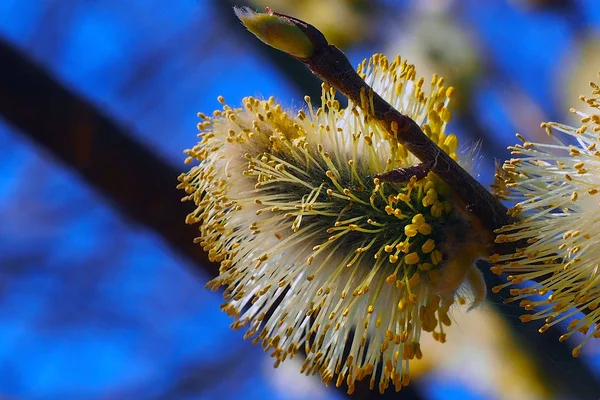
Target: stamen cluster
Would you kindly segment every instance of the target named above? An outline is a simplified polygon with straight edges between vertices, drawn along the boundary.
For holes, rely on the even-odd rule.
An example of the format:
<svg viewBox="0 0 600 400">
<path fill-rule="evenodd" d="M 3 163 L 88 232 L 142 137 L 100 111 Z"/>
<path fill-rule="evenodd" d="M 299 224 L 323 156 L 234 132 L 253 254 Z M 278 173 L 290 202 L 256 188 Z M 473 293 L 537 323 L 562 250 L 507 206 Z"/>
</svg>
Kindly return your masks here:
<svg viewBox="0 0 600 400">
<path fill-rule="evenodd" d="M 600 129 L 600 115 L 588 114 L 572 109 L 581 119 L 581 126 L 576 128 L 554 122 L 541 124 L 551 138 L 550 143 L 533 143 L 518 135 L 523 143 L 510 148 L 517 157 L 505 162 L 496 184 L 499 196 L 517 203 L 509 212 L 519 221 L 498 231 L 497 242 L 515 243 L 518 250 L 509 254 L 492 256 L 491 261 L 496 264 L 492 269 L 495 273 L 509 272 L 509 282 L 493 289 L 497 291 L 510 286 L 511 301 L 518 301 L 523 308 L 532 312 L 521 317 L 522 321 L 543 320 L 542 333 L 554 325 L 565 323 L 567 332 L 560 337 L 561 342 L 579 331 L 585 337 L 573 350 L 573 356 L 578 356 L 582 346 L 592 338 L 600 338 L 598 323 L 600 319 L 600 219 L 598 194 L 600 190 L 600 151 L 597 147 Z M 593 96 L 580 99 L 597 112 L 600 108 L 600 88 L 592 82 Z M 525 280 L 537 281 L 534 285 L 523 286 Z"/>
<path fill-rule="evenodd" d="M 414 165 L 420 162 L 353 104 L 342 110 L 332 89 L 324 85 L 320 108 L 315 109 L 307 96 L 307 108 L 291 115 L 272 99 L 260 100 L 250 97 L 243 99 L 243 109 L 231 108 L 220 98 L 223 108 L 208 116 L 200 113 L 200 143 L 187 151 L 187 162 L 196 164 L 180 178 L 180 186 L 197 207 L 186 222 L 200 225 L 200 242 L 212 261 L 220 263 L 220 275 L 206 285 L 214 290 L 224 285 L 226 302 L 222 308 L 235 319 L 233 328 L 247 328 L 246 336 L 273 353 L 277 365 L 302 349 L 307 355 L 301 370 L 308 374 L 320 372 L 325 383 L 347 384 L 351 393 L 356 381 L 371 375 L 370 384 L 383 391 L 392 383 L 397 390 L 409 382 L 409 360 L 421 358 L 420 332 L 431 332 L 438 341 L 445 341 L 444 326 L 450 325 L 449 309 L 456 299 L 458 288 L 466 281 L 472 285 L 476 302 L 483 300 L 485 290 L 479 272 L 471 269 L 473 259 L 481 255 L 480 241 L 446 185 L 430 173 L 420 181 L 415 177 L 403 183 L 387 183 L 373 177 L 378 173 Z M 400 111 L 415 120 L 435 143 L 456 160 L 457 138 L 444 132 L 451 115 L 447 107 L 454 88 L 444 88 L 443 79 L 434 75 L 429 95 L 423 89 L 424 79 L 416 80 L 414 67 L 397 58 L 392 62 L 380 54 L 359 65 L 359 73 L 378 93 Z"/>
</svg>

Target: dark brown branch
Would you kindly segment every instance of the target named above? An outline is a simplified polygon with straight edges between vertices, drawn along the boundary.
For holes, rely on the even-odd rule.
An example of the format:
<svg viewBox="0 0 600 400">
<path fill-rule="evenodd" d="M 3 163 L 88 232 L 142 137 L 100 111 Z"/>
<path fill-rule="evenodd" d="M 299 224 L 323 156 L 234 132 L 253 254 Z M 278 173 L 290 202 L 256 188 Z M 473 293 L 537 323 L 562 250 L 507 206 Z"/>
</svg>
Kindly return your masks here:
<svg viewBox="0 0 600 400">
<path fill-rule="evenodd" d="M 332 45 L 328 44 L 324 36 L 314 27 L 304 22 L 300 21 L 297 26 L 304 31 L 311 40 L 314 47 L 314 53 L 310 58 L 301 59 L 315 74 L 342 93 L 357 105 L 362 105 L 365 94 L 368 98 L 373 98 L 372 107 L 363 107 L 363 111 L 377 122 L 413 154 L 423 162 L 431 165 L 431 170 L 450 187 L 464 203 L 466 208 L 481 220 L 482 225 L 491 231 L 511 223 L 506 207 L 487 190 L 473 177 L 461 167 L 422 132 L 421 128 L 410 118 L 400 113 L 380 96 L 360 77 L 341 50 Z M 293 22 L 299 21 L 293 17 L 284 16 Z"/>
<path fill-rule="evenodd" d="M 394 182 L 396 183 L 409 182 L 413 176 L 418 180 L 424 178 L 431 170 L 431 166 L 427 163 L 421 163 L 419 164 L 405 168 L 398 168 L 382 173 L 376 174 L 375 177 L 376 178 L 383 182 Z"/>
</svg>

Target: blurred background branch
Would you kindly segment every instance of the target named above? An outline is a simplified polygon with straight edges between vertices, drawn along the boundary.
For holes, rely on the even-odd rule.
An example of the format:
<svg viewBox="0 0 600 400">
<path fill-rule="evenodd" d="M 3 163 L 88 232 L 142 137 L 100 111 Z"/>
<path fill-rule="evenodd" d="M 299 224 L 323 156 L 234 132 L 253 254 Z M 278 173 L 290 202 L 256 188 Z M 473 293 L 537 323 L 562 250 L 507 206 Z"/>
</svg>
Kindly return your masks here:
<svg viewBox="0 0 600 400">
<path fill-rule="evenodd" d="M 180 224 L 191 210 L 190 204 L 180 203 L 181 192 L 175 188 L 179 171 L 129 135 L 114 121 L 102 113 L 90 103 L 59 84 L 42 69 L 29 60 L 7 42 L 0 40 L 0 112 L 6 121 L 41 145 L 55 157 L 70 166 L 111 201 L 124 215 L 159 232 L 170 245 L 195 260 L 197 266 L 207 269 L 210 274 L 218 274 L 218 266 L 209 262 L 204 252 L 191 241 L 199 234 L 197 227 Z"/>
</svg>

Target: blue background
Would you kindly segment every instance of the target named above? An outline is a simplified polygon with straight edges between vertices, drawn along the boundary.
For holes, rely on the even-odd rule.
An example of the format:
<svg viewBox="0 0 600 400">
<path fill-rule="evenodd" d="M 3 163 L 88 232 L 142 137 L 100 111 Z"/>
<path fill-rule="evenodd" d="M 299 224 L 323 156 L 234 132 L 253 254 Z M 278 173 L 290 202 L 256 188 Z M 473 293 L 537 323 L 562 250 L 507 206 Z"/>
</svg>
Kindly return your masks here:
<svg viewBox="0 0 600 400">
<path fill-rule="evenodd" d="M 4 123 L 0 117 L 0 397 L 22 399 L 103 399 L 324 398 L 343 398 L 342 392 L 323 388 L 318 379 L 276 375 L 267 356 L 228 327 L 230 320 L 219 310 L 220 294 L 206 291 L 203 284 L 211 277 L 192 273 L 190 261 L 170 250 L 157 234 L 136 225 L 115 210 L 82 179 L 21 133 Z M 217 1 L 65 0 L 4 0 L 0 2 L 0 34 L 46 68 L 61 82 L 98 106 L 177 168 L 184 170 L 182 150 L 194 145 L 198 110 L 208 113 L 219 106 L 215 97 L 222 95 L 234 106 L 246 95 L 274 96 L 288 106 L 301 105 L 303 94 L 263 53 L 255 50 L 261 45 L 223 15 L 224 6 Z M 447 16 L 467 37 L 480 67 L 468 79 L 468 99 L 457 109 L 450 129 L 467 141 L 484 140 L 479 175 L 484 184 L 492 181 L 494 160 L 503 158 L 516 133 L 539 125 L 540 119 L 565 120 L 570 106 L 564 88 L 570 77 L 568 67 L 579 63 L 578 49 L 587 41 L 598 38 L 600 9 L 594 0 L 576 0 L 564 9 L 524 4 L 546 2 L 466 0 L 452 3 Z M 373 53 L 393 49 L 396 31 L 389 28 L 395 21 L 408 21 L 421 15 L 417 1 L 378 1 L 380 22 L 369 22 L 369 34 L 350 38 L 346 50 L 354 64 Z M 490 398 L 466 386 L 425 376 L 417 387 L 424 399 L 485 399 Z M 581 355 L 594 371 L 600 371 L 600 355 Z M 303 382 L 297 394 L 272 381 Z M 520 106 L 536 111 L 520 119 L 510 116 Z"/>
</svg>

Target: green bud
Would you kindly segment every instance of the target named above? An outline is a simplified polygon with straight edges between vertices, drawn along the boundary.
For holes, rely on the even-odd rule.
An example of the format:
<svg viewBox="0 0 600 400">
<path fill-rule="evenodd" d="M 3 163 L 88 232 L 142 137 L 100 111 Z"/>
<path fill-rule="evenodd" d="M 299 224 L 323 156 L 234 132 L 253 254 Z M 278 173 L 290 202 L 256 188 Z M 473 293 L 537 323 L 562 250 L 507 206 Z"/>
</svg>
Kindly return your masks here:
<svg viewBox="0 0 600 400">
<path fill-rule="evenodd" d="M 269 13 L 258 13 L 247 7 L 234 7 L 234 12 L 248 30 L 265 43 L 272 47 L 289 54 L 297 58 L 306 59 L 312 56 L 314 52 L 314 47 L 308 36 L 291 20 L 280 15 Z"/>
</svg>

